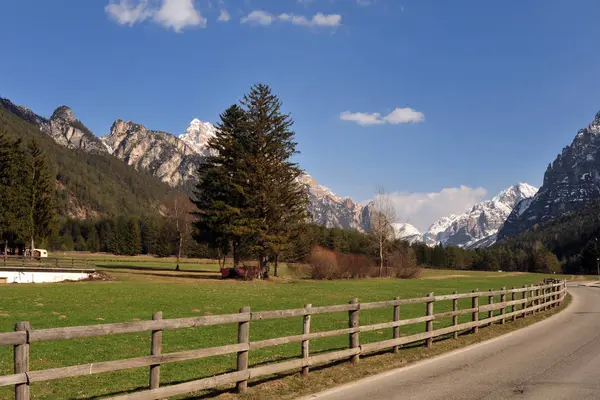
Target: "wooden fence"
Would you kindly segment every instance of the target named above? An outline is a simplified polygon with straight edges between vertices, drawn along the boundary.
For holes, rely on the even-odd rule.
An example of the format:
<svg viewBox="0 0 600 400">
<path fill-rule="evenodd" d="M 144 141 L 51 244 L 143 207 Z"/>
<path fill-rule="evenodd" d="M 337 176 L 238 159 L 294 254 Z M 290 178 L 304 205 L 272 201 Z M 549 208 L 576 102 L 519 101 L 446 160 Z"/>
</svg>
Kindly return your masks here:
<svg viewBox="0 0 600 400">
<path fill-rule="evenodd" d="M 58 258 L 40 258 L 38 259 L 30 257 L 12 256 L 0 256 L 0 268 L 49 268 L 47 269 L 56 268 L 87 269 L 94 269 L 95 265 L 89 262 L 83 260 Z"/>
<path fill-rule="evenodd" d="M 456 337 L 461 330 L 477 333 L 479 327 L 497 322 L 501 324 L 558 306 L 566 294 L 566 280 L 549 284 L 485 292 L 474 291 L 470 293 L 435 296 L 431 293 L 426 297 L 366 303 L 359 303 L 356 298 L 344 305 L 313 307 L 309 304 L 299 309 L 252 312 L 248 306 L 243 308 L 236 314 L 206 316 L 189 318 L 162 319 L 162 312 L 155 313 L 152 320 L 145 321 L 33 330 L 28 322 L 17 322 L 14 332 L 0 333 L 0 346 L 14 346 L 14 374 L 0 377 L 0 386 L 15 385 L 15 400 L 29 400 L 31 383 L 149 366 L 149 389 L 111 398 L 122 400 L 138 400 L 160 399 L 235 383 L 238 392 L 246 392 L 248 380 L 297 369 L 307 376 L 310 366 L 346 359 L 355 364 L 359 362 L 360 355 L 385 350 L 399 351 L 399 346 L 422 341 L 426 347 L 432 347 L 434 338 L 444 336 Z M 29 366 L 30 346 L 35 342 L 128 333 L 133 332 L 151 332 L 151 352 L 149 356 L 42 370 L 30 371 Z M 162 330 L 217 325 L 238 323 L 238 344 L 169 353 L 162 354 Z M 233 353 L 237 353 L 237 371 L 169 386 L 160 387 L 160 364 L 190 360 Z M 303 334 L 250 342 L 250 325 L 252 321 L 303 316 Z M 300 343 L 302 352 L 302 358 L 248 368 L 248 351 L 287 343 Z M 311 315 L 337 312 L 348 312 L 348 328 L 310 333 Z M 309 349 L 309 340 L 348 334 L 350 348 L 310 356 Z M 393 321 L 360 326 L 360 310 L 391 308 Z M 360 344 L 360 333 L 389 328 L 393 329 L 393 338 L 377 342 Z M 409 304 L 426 304 L 424 317 L 400 320 L 400 307 Z M 400 336 L 400 327 L 425 322 L 425 332 L 406 336 Z M 434 314 L 434 304 L 445 301 L 452 301 L 452 311 Z M 432 321 L 452 317 L 452 326 L 434 330 Z M 471 299 L 471 308 L 458 309 L 458 299 Z M 458 323 L 458 315 L 471 315 L 471 322 Z M 479 297 L 488 297 L 488 305 L 479 305 Z M 481 312 L 488 312 L 488 318 L 479 319 Z M 494 296 L 500 296 L 500 302 L 493 303 Z"/>
</svg>

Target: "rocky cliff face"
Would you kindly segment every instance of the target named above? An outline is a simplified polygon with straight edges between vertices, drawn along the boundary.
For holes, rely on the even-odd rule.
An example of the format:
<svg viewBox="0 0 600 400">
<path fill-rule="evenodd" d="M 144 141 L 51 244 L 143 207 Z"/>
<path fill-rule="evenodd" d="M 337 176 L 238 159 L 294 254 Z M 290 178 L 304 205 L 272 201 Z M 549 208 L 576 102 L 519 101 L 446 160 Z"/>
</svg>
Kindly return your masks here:
<svg viewBox="0 0 600 400">
<path fill-rule="evenodd" d="M 444 217 L 434 223 L 423 236 L 423 241 L 429 245 L 443 244 L 468 248 L 487 247 L 495 243 L 497 233 L 513 210 L 520 204 L 524 205 L 523 201 L 532 198 L 538 190 L 530 185 L 522 183 L 506 189 L 490 200 L 477 204 L 463 214 Z"/>
<path fill-rule="evenodd" d="M 347 229 L 352 229 L 360 231 L 364 231 L 368 230 L 368 223 L 367 219 L 368 211 L 363 208 L 360 204 L 355 202 L 349 198 L 340 198 L 327 188 L 319 184 L 309 174 L 305 174 L 298 179 L 306 188 L 309 198 L 309 210 L 315 223 L 328 227 L 337 227 Z"/>
<path fill-rule="evenodd" d="M 106 152 L 107 150 L 103 142 L 82 123 L 76 119 L 71 109 L 65 106 L 61 106 L 55 110 L 49 121 L 42 123 L 41 128 L 44 132 L 53 137 L 56 142 L 66 147 L 88 151 Z"/>
<path fill-rule="evenodd" d="M 580 129 L 571 144 L 565 147 L 545 172 L 543 184 L 536 196 L 528 203 L 519 204 L 508 218 L 498 235 L 499 240 L 509 236 L 514 236 L 527 230 L 540 223 L 545 222 L 569 212 L 579 209 L 600 197 L 600 111 L 586 129 Z"/>
<path fill-rule="evenodd" d="M 394 229 L 395 237 L 409 242 L 410 243 L 414 243 L 423 241 L 423 236 L 421 232 L 417 228 L 412 225 L 408 223 L 393 223 L 392 226 Z"/>
<path fill-rule="evenodd" d="M 191 181 L 199 164 L 202 159 L 202 155 L 198 153 L 196 149 L 184 141 L 166 132 L 148 130 L 142 125 L 117 119 L 113 124 L 110 130 L 110 134 L 102 139 L 107 148 L 109 148 L 112 154 L 139 170 L 144 169 L 149 171 L 154 175 L 173 187 L 186 185 Z"/>
<path fill-rule="evenodd" d="M 92 151 L 106 152 L 107 150 L 101 140 L 94 134 L 82 123 L 76 119 L 71 109 L 65 106 L 61 106 L 56 109 L 50 119 L 47 119 L 38 115 L 26 107 L 13 104 L 9 99 L 0 98 L 0 104 L 12 113 L 26 121 L 39 126 L 40 130 L 49 135 L 58 143 L 68 148 Z"/>
</svg>

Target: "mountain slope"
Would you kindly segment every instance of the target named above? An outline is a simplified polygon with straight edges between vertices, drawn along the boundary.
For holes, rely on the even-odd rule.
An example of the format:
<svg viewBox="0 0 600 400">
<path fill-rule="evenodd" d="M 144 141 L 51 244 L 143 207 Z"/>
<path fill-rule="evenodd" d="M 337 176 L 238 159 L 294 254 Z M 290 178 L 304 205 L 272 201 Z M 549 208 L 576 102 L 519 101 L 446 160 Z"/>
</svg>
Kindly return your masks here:
<svg viewBox="0 0 600 400">
<path fill-rule="evenodd" d="M 423 236 L 423 241 L 429 245 L 443 244 L 468 248 L 487 247 L 495 243 L 497 233 L 515 207 L 524 205 L 523 201 L 532 198 L 538 190 L 530 185 L 522 183 L 510 187 L 502 191 L 492 199 L 477 204 L 463 214 L 444 217 L 435 222 Z"/>
<path fill-rule="evenodd" d="M 499 241 L 508 236 L 513 236 L 530 229 L 536 225 L 553 219 L 571 211 L 575 211 L 589 204 L 600 197 L 600 111 L 586 129 L 580 129 L 571 144 L 566 146 L 546 170 L 542 187 L 527 208 L 521 207 L 511 214 L 499 234 Z"/>
<path fill-rule="evenodd" d="M 309 174 L 305 174 L 298 179 L 305 186 L 309 199 L 309 211 L 313 217 L 313 221 L 318 224 L 331 228 L 335 227 L 363 231 L 368 230 L 368 225 L 365 220 L 365 211 L 363 207 L 349 198 L 340 198 L 327 188 L 319 184 Z"/>
<path fill-rule="evenodd" d="M 392 226 L 394 230 L 395 236 L 397 239 L 401 239 L 410 243 L 421 242 L 423 238 L 422 234 L 417 228 L 410 224 L 406 223 L 393 223 Z"/>
<path fill-rule="evenodd" d="M 92 218 L 102 215 L 139 215 L 151 211 L 172 189 L 147 173 L 139 173 L 116 158 L 99 149 L 84 143 L 97 143 L 94 139 L 88 142 L 84 139 L 74 142 L 71 134 L 71 146 L 66 148 L 68 142 L 57 143 L 56 138 L 43 130 L 49 120 L 42 117 L 23 107 L 14 105 L 4 98 L 0 103 L 0 129 L 12 136 L 22 138 L 25 142 L 34 139 L 38 141 L 51 165 L 51 169 L 56 177 L 59 214 L 76 218 Z M 87 131 L 87 128 L 82 129 L 67 122 L 65 132 Z M 100 151 L 86 151 L 94 148 Z M 75 143 L 83 143 L 80 147 Z"/>
<path fill-rule="evenodd" d="M 202 155 L 197 152 L 197 148 L 174 136 L 165 132 L 149 130 L 142 125 L 117 119 L 113 124 L 110 130 L 110 134 L 102 139 L 105 145 L 112 150 L 112 154 L 134 168 L 139 171 L 147 171 L 172 187 L 183 186 L 193 182 L 197 168 L 202 159 Z"/>
<path fill-rule="evenodd" d="M 139 124 L 116 120 L 110 130 L 110 134 L 102 139 L 105 145 L 111 149 L 113 155 L 139 170 L 145 170 L 173 187 L 182 186 L 189 187 L 195 183 L 195 175 L 198 165 L 208 153 L 207 147 L 209 139 L 215 135 L 217 129 L 210 123 L 193 119 L 185 132 L 178 136 L 165 132 L 150 130 Z M 325 187 L 320 185 L 310 175 L 306 174 L 298 179 L 305 187 L 309 197 L 309 209 L 315 223 L 328 227 L 335 227 L 363 231 L 368 230 L 368 209 L 348 198 L 341 198 Z"/>
</svg>

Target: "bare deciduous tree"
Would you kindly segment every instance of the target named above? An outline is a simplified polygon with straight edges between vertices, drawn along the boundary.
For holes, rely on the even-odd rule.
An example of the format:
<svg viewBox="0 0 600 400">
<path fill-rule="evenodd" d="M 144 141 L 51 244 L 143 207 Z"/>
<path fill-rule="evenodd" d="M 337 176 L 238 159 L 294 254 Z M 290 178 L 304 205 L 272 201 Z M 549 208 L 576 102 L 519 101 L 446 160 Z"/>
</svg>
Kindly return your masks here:
<svg viewBox="0 0 600 400">
<path fill-rule="evenodd" d="M 389 195 L 385 191 L 383 187 L 377 187 L 376 194 L 373 204 L 373 210 L 370 216 L 370 236 L 378 252 L 379 266 L 379 275 L 383 276 L 383 269 L 387 250 L 395 238 L 394 230 L 392 224 L 397 221 L 396 211 Z"/>
<path fill-rule="evenodd" d="M 190 236 L 193 217 L 191 213 L 196 209 L 188 197 L 179 195 L 175 195 L 167 199 L 164 203 L 166 217 L 168 218 L 174 227 L 177 235 L 177 263 L 176 270 L 180 270 L 180 260 L 182 251 L 189 236 Z"/>
</svg>

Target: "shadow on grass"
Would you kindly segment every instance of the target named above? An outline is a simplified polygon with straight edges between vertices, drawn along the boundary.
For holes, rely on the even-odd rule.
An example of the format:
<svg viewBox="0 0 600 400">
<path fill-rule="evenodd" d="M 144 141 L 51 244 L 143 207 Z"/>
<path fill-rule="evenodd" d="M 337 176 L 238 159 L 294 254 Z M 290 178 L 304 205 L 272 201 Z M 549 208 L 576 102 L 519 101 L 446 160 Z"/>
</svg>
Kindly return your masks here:
<svg viewBox="0 0 600 400">
<path fill-rule="evenodd" d="M 186 272 L 193 273 L 191 272 L 202 273 L 210 273 L 220 277 L 220 273 L 214 270 L 190 269 L 181 268 L 177 271 L 174 266 L 170 268 L 162 267 L 137 266 L 117 264 L 103 264 L 99 263 L 95 265 L 99 268 L 110 269 L 119 269 L 141 271 L 154 271 L 177 272 Z"/>
</svg>

